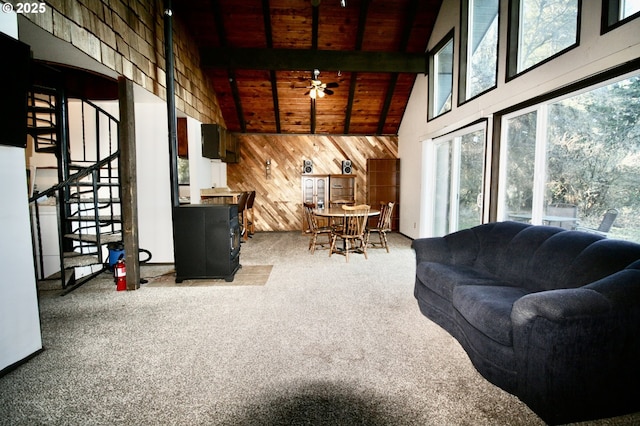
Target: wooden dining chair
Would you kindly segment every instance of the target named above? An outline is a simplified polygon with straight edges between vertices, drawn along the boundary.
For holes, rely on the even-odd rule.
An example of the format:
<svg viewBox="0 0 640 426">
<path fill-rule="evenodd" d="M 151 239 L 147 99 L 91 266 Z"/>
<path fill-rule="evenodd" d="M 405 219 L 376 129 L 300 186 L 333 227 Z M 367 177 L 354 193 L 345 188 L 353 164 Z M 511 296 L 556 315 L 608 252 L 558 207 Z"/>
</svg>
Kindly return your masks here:
<svg viewBox="0 0 640 426">
<path fill-rule="evenodd" d="M 342 208 L 344 210 L 343 227 L 337 230 L 333 230 L 331 236 L 330 256 L 334 253 L 344 254 L 348 263 L 349 259 L 349 252 L 353 252 L 357 250 L 361 250 L 367 260 L 368 259 L 365 241 L 365 229 L 369 213 L 370 205 L 364 205 L 351 206 L 343 205 Z M 343 241 L 343 248 L 336 248 L 336 243 L 339 238 Z"/>
<path fill-rule="evenodd" d="M 247 233 L 249 237 L 253 236 L 255 232 L 255 225 L 254 212 L 253 208 L 255 200 L 256 195 L 256 191 L 252 189 L 247 197 L 245 211 L 247 217 L 246 219 Z"/>
<path fill-rule="evenodd" d="M 348 205 L 352 206 L 355 204 L 353 200 L 349 199 L 336 199 L 334 200 L 330 200 L 329 204 L 331 208 L 332 207 L 337 207 L 339 208 L 344 205 Z"/>
<path fill-rule="evenodd" d="M 238 218 L 241 230 L 241 234 L 246 242 L 248 238 L 247 233 L 248 233 L 247 226 L 247 216 L 245 211 L 246 209 L 246 205 L 249 194 L 249 192 L 244 191 L 246 192 L 242 192 L 238 199 Z"/>
<path fill-rule="evenodd" d="M 391 231 L 391 221 L 393 210 L 395 204 L 395 202 L 381 203 L 380 213 L 376 227 L 366 228 L 366 245 L 370 245 L 372 247 L 376 247 L 378 243 L 380 248 L 385 248 L 388 254 L 389 252 L 389 248 L 386 233 Z M 370 234 L 372 233 L 378 233 L 379 239 L 379 243 L 370 241 Z"/>
<path fill-rule="evenodd" d="M 351 199 L 334 199 L 329 201 L 329 207 L 334 208 L 340 208 L 343 206 L 352 206 L 356 203 Z M 334 217 L 330 219 L 330 226 L 337 230 L 343 227 L 342 217 Z"/>
<path fill-rule="evenodd" d="M 313 255 L 317 246 L 324 247 L 325 244 L 330 245 L 331 241 L 332 228 L 328 226 L 319 226 L 317 218 L 313 211 L 316 205 L 312 203 L 303 203 L 305 218 L 309 227 L 308 231 L 311 235 L 308 249 L 309 249 Z M 326 235 L 327 239 L 327 242 L 318 242 L 318 235 Z"/>
</svg>

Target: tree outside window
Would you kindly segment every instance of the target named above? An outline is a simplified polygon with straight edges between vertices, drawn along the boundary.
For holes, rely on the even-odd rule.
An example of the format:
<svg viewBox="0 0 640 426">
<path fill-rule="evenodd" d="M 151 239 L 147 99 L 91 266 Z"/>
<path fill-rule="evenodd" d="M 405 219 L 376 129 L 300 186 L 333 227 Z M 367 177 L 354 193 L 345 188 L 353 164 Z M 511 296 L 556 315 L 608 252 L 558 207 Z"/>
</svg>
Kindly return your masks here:
<svg viewBox="0 0 640 426">
<path fill-rule="evenodd" d="M 569 204 L 577 207 L 578 223 L 581 227 L 597 228 L 608 209 L 615 208 L 619 212 L 609 237 L 640 242 L 640 74 L 613 83 L 559 100 L 540 105 L 532 111 L 506 118 L 506 143 L 502 152 L 501 205 L 503 219 L 515 219 L 530 216 L 532 223 L 542 224 L 546 207 L 555 204 Z"/>
<path fill-rule="evenodd" d="M 513 0 L 511 12 L 509 75 L 514 76 L 538 64 L 555 56 L 577 44 L 580 0 Z"/>
<path fill-rule="evenodd" d="M 462 101 L 468 100 L 496 86 L 498 46 L 498 32 L 499 0 L 468 0 L 463 3 L 463 24 L 461 30 L 461 73 L 459 97 Z"/>
</svg>

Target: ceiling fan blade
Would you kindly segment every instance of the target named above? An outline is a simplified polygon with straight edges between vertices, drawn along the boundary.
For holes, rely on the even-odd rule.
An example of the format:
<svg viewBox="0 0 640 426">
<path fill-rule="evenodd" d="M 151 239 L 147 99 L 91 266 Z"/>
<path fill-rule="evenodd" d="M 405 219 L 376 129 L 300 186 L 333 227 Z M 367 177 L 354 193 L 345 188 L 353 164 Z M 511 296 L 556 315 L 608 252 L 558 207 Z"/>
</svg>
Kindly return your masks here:
<svg viewBox="0 0 640 426">
<path fill-rule="evenodd" d="M 309 89 L 304 95 L 305 96 L 309 95 L 310 91 Z"/>
<path fill-rule="evenodd" d="M 331 95 L 335 93 L 331 90 L 329 89 L 325 89 L 323 90 L 327 95 Z"/>
<path fill-rule="evenodd" d="M 336 82 L 329 82 L 331 83 L 327 83 L 326 86 L 328 88 L 335 88 L 339 87 L 339 84 Z"/>
</svg>

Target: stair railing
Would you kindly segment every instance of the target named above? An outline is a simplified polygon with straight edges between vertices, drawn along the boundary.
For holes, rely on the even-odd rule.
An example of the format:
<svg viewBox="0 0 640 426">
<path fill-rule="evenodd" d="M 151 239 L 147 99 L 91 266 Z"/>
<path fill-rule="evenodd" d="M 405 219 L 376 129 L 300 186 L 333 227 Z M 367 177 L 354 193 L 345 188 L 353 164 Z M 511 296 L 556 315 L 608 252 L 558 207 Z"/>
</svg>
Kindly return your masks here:
<svg viewBox="0 0 640 426">
<path fill-rule="evenodd" d="M 99 173 L 109 164 L 119 159 L 119 151 L 116 152 L 94 164 L 82 169 L 71 175 L 65 180 L 50 187 L 44 190 L 35 192 L 29 199 L 29 203 L 34 203 L 35 228 L 34 245 L 34 251 L 36 245 L 40 254 L 38 280 L 44 279 L 43 250 L 40 211 L 39 212 L 38 202 L 45 197 L 56 196 L 62 188 L 69 188 L 73 186 L 80 187 L 79 182 L 91 175 L 91 191 L 94 195 L 92 199 L 87 202 L 93 204 L 93 209 L 79 209 L 79 211 L 86 211 L 91 210 L 95 213 L 92 225 L 84 228 L 94 228 L 96 231 L 96 241 L 92 243 L 96 249 L 96 253 L 100 263 L 104 262 L 100 248 L 102 243 L 101 239 L 100 224 L 98 189 Z M 64 289 L 67 285 L 65 277 L 64 254 L 61 246 L 60 250 L 61 266 L 60 270 L 62 285 Z M 64 236 L 64 230 L 62 224 L 62 220 L 58 220 L 58 234 L 61 241 Z M 109 224 L 111 228 L 111 232 L 116 232 L 114 221 Z M 111 204 L 110 211 L 112 216 L 116 215 Z M 86 250 L 81 243 L 80 250 Z M 82 241 L 82 232 L 81 235 L 77 241 Z M 36 253 L 34 252 L 34 258 L 36 258 Z"/>
</svg>

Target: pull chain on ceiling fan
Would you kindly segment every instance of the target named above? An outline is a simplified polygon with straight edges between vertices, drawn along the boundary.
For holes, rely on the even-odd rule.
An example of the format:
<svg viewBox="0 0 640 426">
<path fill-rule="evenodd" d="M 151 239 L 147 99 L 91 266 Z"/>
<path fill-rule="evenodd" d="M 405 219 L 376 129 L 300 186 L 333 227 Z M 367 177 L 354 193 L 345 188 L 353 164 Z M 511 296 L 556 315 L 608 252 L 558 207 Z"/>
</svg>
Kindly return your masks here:
<svg viewBox="0 0 640 426">
<path fill-rule="evenodd" d="M 327 95 L 331 95 L 334 93 L 330 88 L 335 88 L 339 86 L 337 82 L 323 83 L 319 80 L 319 76 L 320 72 L 318 69 L 314 69 L 313 73 L 313 77 L 310 81 L 310 86 L 307 86 L 308 91 L 304 95 L 309 95 L 312 99 L 321 98 Z"/>
</svg>

